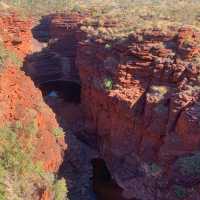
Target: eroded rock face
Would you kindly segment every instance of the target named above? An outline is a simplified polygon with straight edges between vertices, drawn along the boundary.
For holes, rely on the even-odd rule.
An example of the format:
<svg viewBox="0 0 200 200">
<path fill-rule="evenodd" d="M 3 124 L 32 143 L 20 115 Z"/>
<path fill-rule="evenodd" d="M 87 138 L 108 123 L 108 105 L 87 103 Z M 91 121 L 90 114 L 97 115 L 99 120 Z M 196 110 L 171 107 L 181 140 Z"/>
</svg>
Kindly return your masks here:
<svg viewBox="0 0 200 200">
<path fill-rule="evenodd" d="M 197 151 L 199 151 L 199 101 L 199 51 L 198 43 L 199 39 L 199 33 L 194 32 L 191 28 L 181 28 L 178 33 L 163 33 L 159 30 L 147 31 L 134 34 L 125 41 L 121 41 L 110 43 L 95 41 L 87 41 L 80 43 L 78 50 L 77 64 L 79 68 L 82 86 L 82 102 L 85 115 L 85 127 L 89 135 L 96 135 L 98 146 L 102 156 L 106 160 L 111 172 L 120 185 L 125 189 L 124 194 L 130 197 L 135 197 L 143 200 L 166 199 L 179 199 L 182 194 L 185 198 L 192 199 L 199 199 L 198 186 L 193 194 L 190 189 L 200 182 L 197 176 L 194 181 L 188 177 L 190 185 L 185 186 L 183 179 L 188 183 L 178 172 L 174 177 L 174 166 L 178 159 L 184 159 L 188 155 L 192 156 Z M 196 162 L 192 167 L 195 169 L 199 167 Z M 182 162 L 187 166 L 188 162 Z"/>
<path fill-rule="evenodd" d="M 44 103 L 40 90 L 36 88 L 31 79 L 24 74 L 20 69 L 9 62 L 7 62 L 1 67 L 0 80 L 0 127 L 15 124 L 17 125 L 18 129 L 23 128 L 27 133 L 32 134 L 32 140 L 33 153 L 32 158 L 34 163 L 39 162 L 45 171 L 52 173 L 57 172 L 63 160 L 64 151 L 67 147 L 64 141 L 64 136 L 58 138 L 53 132 L 59 128 L 54 112 Z M 22 59 L 33 50 L 32 42 L 31 27 L 32 26 L 31 21 L 22 21 L 15 13 L 5 14 L 5 13 L 0 16 L 0 35 L 1 41 L 9 51 L 15 52 L 18 57 Z M 53 198 L 52 191 L 48 188 L 44 188 L 42 184 L 37 183 L 36 185 L 37 191 L 30 191 L 35 193 L 32 198 L 39 200 L 40 198 L 43 200 L 50 200 Z M 25 147 L 27 144 L 27 136 L 23 131 L 19 132 L 18 138 Z"/>
</svg>

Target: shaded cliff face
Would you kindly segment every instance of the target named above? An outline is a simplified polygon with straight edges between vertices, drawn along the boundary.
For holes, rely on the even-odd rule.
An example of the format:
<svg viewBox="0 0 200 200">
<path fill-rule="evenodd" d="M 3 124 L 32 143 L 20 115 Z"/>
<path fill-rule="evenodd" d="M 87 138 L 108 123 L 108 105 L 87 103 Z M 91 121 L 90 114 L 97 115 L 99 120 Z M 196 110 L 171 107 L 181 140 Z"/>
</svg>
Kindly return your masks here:
<svg viewBox="0 0 200 200">
<path fill-rule="evenodd" d="M 67 147 L 64 141 L 64 136 L 56 120 L 55 114 L 44 102 L 40 90 L 35 87 L 31 79 L 24 74 L 15 64 L 16 59 L 22 59 L 35 49 L 31 33 L 32 21 L 23 21 L 16 13 L 0 13 L 0 38 L 6 51 L 5 62 L 1 63 L 0 84 L 0 116 L 1 148 L 0 152 L 1 156 L 1 182 L 7 186 L 0 189 L 1 197 L 10 199 L 21 198 L 19 199 L 49 200 L 58 195 L 55 190 L 62 182 L 56 182 L 53 173 L 57 172 L 63 160 L 64 151 Z"/>
<path fill-rule="evenodd" d="M 74 36 L 79 43 L 76 54 L 76 66 L 79 70 L 82 90 L 82 96 L 81 100 L 85 118 L 84 128 L 87 132 L 85 136 L 89 142 L 96 140 L 99 151 L 117 182 L 124 190 L 124 196 L 137 198 L 142 200 L 167 199 L 199 199 L 199 174 L 199 146 L 200 142 L 199 133 L 199 64 L 199 33 L 188 27 L 167 33 L 159 30 L 143 31 L 130 35 L 129 38 L 112 42 L 87 38 L 86 34 L 80 31 L 78 25 Z M 66 29 L 68 24 L 67 17 L 55 16 L 51 23 L 51 28 L 55 37 L 65 37 L 69 33 Z"/>
</svg>

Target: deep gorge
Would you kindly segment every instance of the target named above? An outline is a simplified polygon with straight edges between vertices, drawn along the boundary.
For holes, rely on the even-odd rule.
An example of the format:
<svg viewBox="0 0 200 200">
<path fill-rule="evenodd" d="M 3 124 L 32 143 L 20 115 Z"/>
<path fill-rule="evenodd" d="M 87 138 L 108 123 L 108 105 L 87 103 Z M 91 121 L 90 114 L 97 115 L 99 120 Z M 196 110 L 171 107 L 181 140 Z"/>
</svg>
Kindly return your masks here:
<svg viewBox="0 0 200 200">
<path fill-rule="evenodd" d="M 200 72 L 198 64 L 192 59 L 200 54 L 200 48 L 198 44 L 200 33 L 190 27 L 185 27 L 168 32 L 164 32 L 158 29 L 140 31 L 132 34 L 125 39 L 107 40 L 93 37 L 81 29 L 81 24 L 86 16 L 79 13 L 71 14 L 56 13 L 43 17 L 39 23 L 30 27 L 23 21 L 17 20 L 14 24 L 18 25 L 25 33 L 24 27 L 29 27 L 28 36 L 21 39 L 21 43 L 14 43 L 16 52 L 25 56 L 22 69 L 25 75 L 18 69 L 9 68 L 0 76 L 3 90 L 2 99 L 8 98 L 8 108 L 3 104 L 2 121 L 9 120 L 14 122 L 18 119 L 25 118 L 26 111 L 21 112 L 23 106 L 27 105 L 38 112 L 30 112 L 36 118 L 39 130 L 44 134 L 38 138 L 39 144 L 38 152 L 41 148 L 38 158 L 44 160 L 44 168 L 54 172 L 58 171 L 58 176 L 66 179 L 68 187 L 68 195 L 70 200 L 111 200 L 176 200 L 180 199 L 189 200 L 199 200 L 200 196 L 199 187 L 200 180 L 199 161 L 199 146 L 200 142 L 199 111 L 200 100 L 199 79 Z M 58 131 L 58 125 L 64 130 L 65 138 L 52 137 L 52 132 Z M 42 189 L 40 200 L 51 200 L 51 195 L 47 189 Z M 185 45 L 185 41 L 189 39 L 193 42 L 189 45 Z M 115 24 L 107 23 L 106 28 L 115 26 Z M 9 48 L 13 48 L 8 39 L 6 43 Z M 28 51 L 30 42 L 33 47 L 33 51 Z M 53 125 L 54 131 L 49 130 Z M 53 136 L 57 136 L 58 132 Z"/>
</svg>

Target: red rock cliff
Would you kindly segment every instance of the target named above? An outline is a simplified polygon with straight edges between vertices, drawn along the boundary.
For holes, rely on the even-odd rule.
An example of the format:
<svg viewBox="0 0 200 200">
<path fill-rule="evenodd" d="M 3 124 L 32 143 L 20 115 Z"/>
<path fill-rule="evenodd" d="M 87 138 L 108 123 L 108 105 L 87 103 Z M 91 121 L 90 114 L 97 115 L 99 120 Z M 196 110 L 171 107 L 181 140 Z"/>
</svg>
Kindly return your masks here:
<svg viewBox="0 0 200 200">
<path fill-rule="evenodd" d="M 113 175 L 117 181 L 125 190 L 126 195 L 139 198 L 143 200 L 166 199 L 175 199 L 179 198 L 179 189 L 182 191 L 184 198 L 199 198 L 199 190 L 197 184 L 199 179 L 198 161 L 200 140 L 199 113 L 199 76 L 200 72 L 199 67 L 199 50 L 198 43 L 200 35 L 189 28 L 181 28 L 177 34 L 163 33 L 158 30 L 141 32 L 141 33 L 131 35 L 127 40 L 110 43 L 102 42 L 92 42 L 89 40 L 80 43 L 78 50 L 77 63 L 79 69 L 82 86 L 82 102 L 86 120 L 85 124 L 88 134 L 96 136 L 99 150 L 102 156 L 106 161 Z M 191 187 L 197 186 L 193 193 Z"/>
<path fill-rule="evenodd" d="M 42 163 L 43 168 L 47 172 L 57 172 L 57 171 L 63 160 L 63 154 L 66 147 L 64 140 L 64 136 L 57 138 L 53 133 L 59 126 L 56 120 L 55 114 L 52 111 L 44 102 L 40 90 L 34 86 L 32 80 L 28 77 L 18 68 L 13 64 L 5 62 L 1 67 L 0 80 L 0 106 L 1 110 L 0 117 L 0 125 L 1 127 L 8 124 L 17 123 L 21 128 L 21 126 L 29 128 L 29 131 L 34 131 L 34 137 L 32 146 L 34 146 L 33 161 Z M 14 13 L 6 14 L 1 12 L 0 19 L 0 37 L 1 41 L 9 51 L 15 52 L 18 57 L 22 59 L 29 53 L 32 51 L 32 40 L 31 29 L 32 25 L 31 20 L 25 21 L 20 19 L 20 17 Z M 52 199 L 52 195 L 46 191 L 43 193 L 44 188 L 37 188 L 37 197 L 33 197 L 36 199 L 40 198 L 47 200 Z M 26 144 L 26 136 L 21 132 L 19 138 L 25 146 Z"/>
</svg>

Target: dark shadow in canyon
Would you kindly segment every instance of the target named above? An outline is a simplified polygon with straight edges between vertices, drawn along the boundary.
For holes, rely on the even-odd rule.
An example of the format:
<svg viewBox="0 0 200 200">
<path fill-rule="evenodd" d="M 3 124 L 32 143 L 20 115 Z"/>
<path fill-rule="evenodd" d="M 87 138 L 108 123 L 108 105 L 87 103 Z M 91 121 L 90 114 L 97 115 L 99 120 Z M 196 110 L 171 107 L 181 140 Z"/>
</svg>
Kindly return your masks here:
<svg viewBox="0 0 200 200">
<path fill-rule="evenodd" d="M 91 161 L 93 168 L 93 189 L 97 196 L 97 200 L 126 200 L 128 199 L 122 196 L 123 190 L 112 177 L 108 169 L 104 160 L 100 158 L 94 158 L 96 159 L 92 159 Z M 132 198 L 128 200 L 136 200 L 138 199 Z"/>
<path fill-rule="evenodd" d="M 43 16 L 42 19 L 41 19 L 39 24 L 32 28 L 32 33 L 33 37 L 39 41 L 40 42 L 48 42 L 50 38 L 49 33 L 49 27 L 51 19 L 51 16 Z"/>
<path fill-rule="evenodd" d="M 39 86 L 40 90 L 41 90 L 44 97 L 53 95 L 52 96 L 61 98 L 65 102 L 77 104 L 80 104 L 81 100 L 81 86 L 78 84 L 73 82 L 67 81 L 51 81 L 43 83 Z"/>
</svg>

